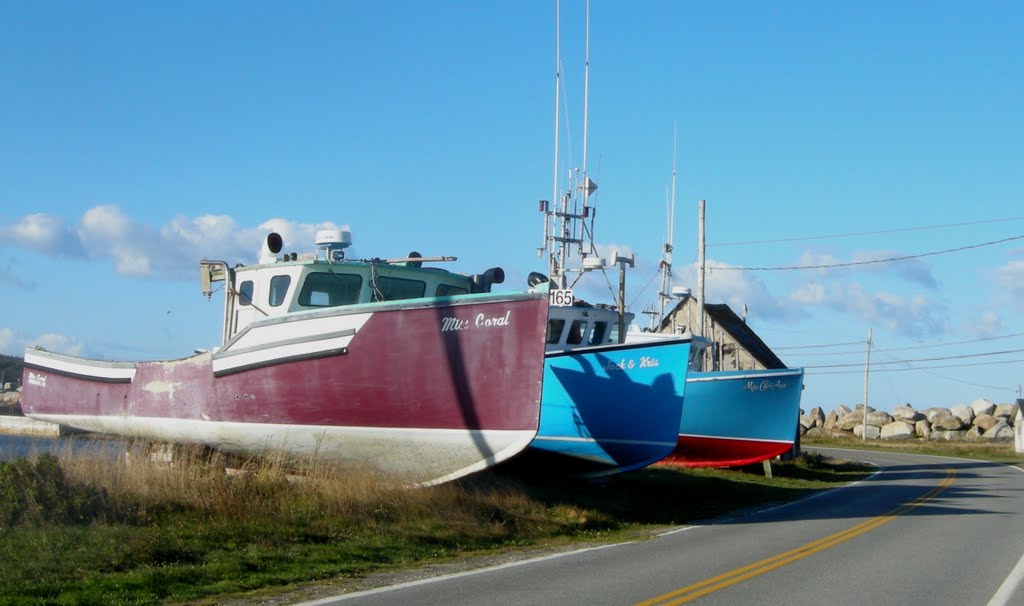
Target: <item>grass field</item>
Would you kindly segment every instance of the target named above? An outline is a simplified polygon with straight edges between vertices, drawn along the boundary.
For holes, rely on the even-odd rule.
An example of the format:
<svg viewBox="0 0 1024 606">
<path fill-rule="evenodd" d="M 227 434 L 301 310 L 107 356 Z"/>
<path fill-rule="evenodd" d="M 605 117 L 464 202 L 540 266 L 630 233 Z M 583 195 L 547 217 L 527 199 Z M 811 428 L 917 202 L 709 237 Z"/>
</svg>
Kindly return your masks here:
<svg viewBox="0 0 1024 606">
<path fill-rule="evenodd" d="M 336 584 L 371 574 L 513 550 L 592 541 L 612 541 L 625 534 L 712 517 L 732 511 L 791 500 L 864 477 L 872 470 L 861 464 L 805 454 L 793 462 L 772 464 L 773 478 L 765 477 L 763 466 L 726 470 L 656 467 L 598 482 L 537 480 L 499 469 L 462 481 L 414 491 L 393 486 L 374 476 L 311 463 L 297 469 L 272 457 L 232 463 L 214 452 L 178 449 L 172 465 L 137 456 L 130 461 L 66 454 L 0 463 L 0 604 L 148 604 L 213 603 L 238 598 L 251 599 L 330 579 Z M 1005 452 L 965 450 L 963 457 L 1012 460 L 1012 444 Z M 857 446 L 847 441 L 821 445 Z"/>
</svg>

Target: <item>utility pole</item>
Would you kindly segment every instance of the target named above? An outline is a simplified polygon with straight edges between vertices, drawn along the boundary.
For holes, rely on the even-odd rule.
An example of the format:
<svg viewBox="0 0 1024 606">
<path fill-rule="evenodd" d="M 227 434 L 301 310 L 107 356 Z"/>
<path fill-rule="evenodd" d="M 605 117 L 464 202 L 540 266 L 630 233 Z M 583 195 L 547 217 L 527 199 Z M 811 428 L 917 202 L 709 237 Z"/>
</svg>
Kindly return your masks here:
<svg viewBox="0 0 1024 606">
<path fill-rule="evenodd" d="M 864 408 L 862 432 L 862 441 L 866 441 L 868 409 L 868 396 L 870 360 L 870 356 L 872 344 L 872 329 L 869 327 L 867 339 L 867 348 L 864 381 Z"/>
</svg>

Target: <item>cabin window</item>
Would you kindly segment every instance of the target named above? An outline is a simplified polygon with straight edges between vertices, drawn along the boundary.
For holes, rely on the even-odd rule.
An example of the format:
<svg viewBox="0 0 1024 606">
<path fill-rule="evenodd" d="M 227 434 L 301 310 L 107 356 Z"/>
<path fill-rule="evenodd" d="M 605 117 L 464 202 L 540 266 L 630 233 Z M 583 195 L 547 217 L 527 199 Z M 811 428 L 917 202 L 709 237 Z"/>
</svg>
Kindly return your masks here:
<svg viewBox="0 0 1024 606">
<path fill-rule="evenodd" d="M 425 291 L 426 283 L 422 281 L 382 276 L 378 276 L 375 281 L 375 287 L 373 291 L 373 301 L 391 301 L 416 298 L 423 298 Z"/>
<path fill-rule="evenodd" d="M 589 342 L 590 345 L 599 345 L 605 342 L 608 329 L 608 322 L 595 322 L 593 333 Z"/>
<path fill-rule="evenodd" d="M 241 283 L 238 290 L 239 304 L 241 306 L 248 306 L 252 304 L 252 302 L 254 283 L 250 280 L 246 280 Z"/>
<path fill-rule="evenodd" d="M 287 275 L 279 275 L 273 277 L 270 282 L 269 303 L 272 307 L 280 306 L 286 299 L 287 292 L 290 285 L 291 277 Z"/>
<path fill-rule="evenodd" d="M 442 296 L 452 296 L 468 294 L 468 289 L 446 284 L 439 284 L 437 287 L 435 296 L 441 297 Z"/>
<path fill-rule="evenodd" d="M 299 305 L 309 307 L 329 307 L 354 304 L 358 302 L 362 279 L 359 274 L 341 274 L 325 272 L 316 272 L 307 275 L 298 298 Z"/>
<path fill-rule="evenodd" d="M 556 344 L 560 342 L 561 335 L 565 324 L 565 320 L 559 319 L 550 319 L 547 328 L 547 338 L 546 340 L 547 344 Z"/>
<path fill-rule="evenodd" d="M 576 345 L 582 343 L 587 330 L 587 321 L 581 320 L 574 320 L 570 326 L 569 334 L 567 338 L 567 344 Z"/>
</svg>

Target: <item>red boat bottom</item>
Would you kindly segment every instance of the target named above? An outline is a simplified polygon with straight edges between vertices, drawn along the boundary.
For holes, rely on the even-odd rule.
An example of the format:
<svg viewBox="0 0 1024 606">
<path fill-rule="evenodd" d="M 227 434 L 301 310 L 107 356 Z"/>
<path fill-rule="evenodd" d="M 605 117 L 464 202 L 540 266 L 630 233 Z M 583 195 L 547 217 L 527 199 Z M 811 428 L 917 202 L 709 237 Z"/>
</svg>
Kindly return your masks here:
<svg viewBox="0 0 1024 606">
<path fill-rule="evenodd" d="M 792 448 L 793 442 L 761 441 L 753 440 L 691 436 L 679 436 L 676 448 L 671 455 L 662 460 L 658 464 L 686 467 L 732 467 L 748 465 L 766 460 L 782 454 Z"/>
</svg>

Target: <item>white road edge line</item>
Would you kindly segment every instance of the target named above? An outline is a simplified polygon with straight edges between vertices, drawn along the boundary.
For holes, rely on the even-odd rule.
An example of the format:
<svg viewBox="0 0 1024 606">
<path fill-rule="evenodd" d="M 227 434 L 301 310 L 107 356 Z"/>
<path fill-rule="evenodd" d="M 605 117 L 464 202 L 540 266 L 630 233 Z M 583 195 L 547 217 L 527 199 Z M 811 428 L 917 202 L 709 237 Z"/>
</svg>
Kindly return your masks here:
<svg viewBox="0 0 1024 606">
<path fill-rule="evenodd" d="M 989 601 L 986 606 L 1007 606 L 1011 597 L 1024 580 L 1024 553 L 996 592 Z M 933 455 L 924 455 L 918 454 L 918 456 L 964 461 L 993 463 L 990 461 L 979 460 L 954 457 L 948 457 Z M 1004 463 L 997 463 L 1018 471 L 1024 472 L 1022 468 L 1017 466 Z M 832 448 L 832 450 L 857 451 L 856 449 L 850 449 Z M 909 453 L 892 453 L 895 454 L 911 454 Z"/>
<path fill-rule="evenodd" d="M 441 581 L 480 574 L 559 558 L 599 550 L 633 544 L 635 541 L 625 542 L 580 549 L 523 560 L 456 573 L 426 578 L 388 586 L 354 592 L 340 594 L 330 597 L 301 603 L 296 606 L 322 606 L 354 598 L 360 597 L 423 585 Z"/>
<path fill-rule="evenodd" d="M 999 588 L 989 601 L 986 606 L 1007 606 L 1011 597 L 1024 579 L 1024 553 Z M 1008 466 L 1023 472 L 1024 470 L 1014 465 L 1008 465 Z"/>
</svg>

